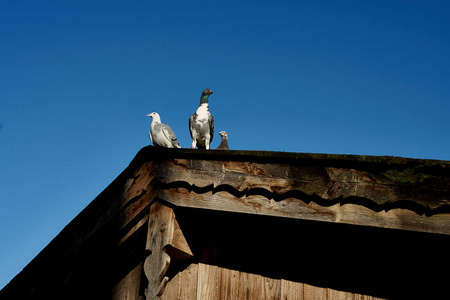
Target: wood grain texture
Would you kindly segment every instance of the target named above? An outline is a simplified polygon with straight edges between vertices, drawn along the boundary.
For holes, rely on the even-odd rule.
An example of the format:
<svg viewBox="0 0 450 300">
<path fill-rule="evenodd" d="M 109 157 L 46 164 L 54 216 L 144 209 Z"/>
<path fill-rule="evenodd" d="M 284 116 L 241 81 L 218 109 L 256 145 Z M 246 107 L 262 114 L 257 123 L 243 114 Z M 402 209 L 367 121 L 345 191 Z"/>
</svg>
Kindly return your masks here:
<svg viewBox="0 0 450 300">
<path fill-rule="evenodd" d="M 393 170 L 361 170 L 319 165 L 308 165 L 304 166 L 283 164 L 259 163 L 248 161 L 220 161 L 177 159 L 171 159 L 157 163 L 158 173 L 158 179 L 162 180 L 167 183 L 179 181 L 184 181 L 199 187 L 204 187 L 212 184 L 216 187 L 223 185 L 229 185 L 238 191 L 250 190 L 256 188 L 266 190 L 274 195 L 281 195 L 293 191 L 298 191 L 307 196 L 317 195 L 325 203 L 329 201 L 333 202 L 340 198 L 345 199 L 349 197 L 366 199 L 376 205 L 384 205 L 388 207 L 398 201 L 409 201 L 425 210 L 427 206 L 431 209 L 436 209 L 444 205 L 450 205 L 449 189 L 450 179 L 446 176 L 440 176 L 423 173 L 413 168 L 410 177 L 400 177 L 401 172 L 388 172 Z M 396 173 L 398 177 L 392 176 Z"/>
<path fill-rule="evenodd" d="M 250 289 L 243 292 L 228 287 L 236 280 L 250 280 L 247 275 L 241 277 L 241 271 L 223 287 L 218 282 L 212 291 L 198 281 L 207 282 L 212 278 L 199 276 L 201 258 L 194 257 L 173 215 L 169 213 L 153 213 L 157 220 L 148 221 L 150 206 L 154 210 L 155 201 L 161 201 L 176 210 L 184 207 L 248 215 L 317 221 L 308 223 L 335 223 L 352 224 L 359 228 L 375 227 L 397 229 L 385 232 L 418 231 L 405 234 L 413 240 L 418 237 L 427 243 L 418 246 L 407 239 L 405 243 L 427 249 L 429 242 L 437 241 L 424 258 L 419 251 L 410 251 L 417 254 L 410 260 L 423 269 L 440 267 L 443 259 L 429 253 L 440 253 L 442 235 L 450 236 L 450 162 L 404 158 L 253 151 L 210 151 L 145 147 L 136 156 L 127 168 L 51 241 L 0 293 L 1 299 L 43 299 L 50 295 L 61 298 L 70 293 L 81 298 L 87 294 L 100 297 L 101 293 L 116 288 L 119 294 L 126 290 L 129 270 L 146 257 L 145 275 L 154 278 L 151 299 L 162 295 L 164 284 L 168 282 L 165 273 L 172 257 L 182 257 L 196 261 L 174 278 L 179 289 L 172 291 L 189 299 L 198 296 L 197 287 L 205 294 L 251 294 Z M 261 275 L 257 288 L 263 293 L 286 295 L 286 284 L 299 288 L 298 283 L 289 283 L 285 280 L 267 278 Z M 303 298 L 313 294 L 341 298 L 343 292 L 303 284 Z M 431 275 L 431 279 L 409 277 L 422 285 L 421 293 L 428 289 L 436 294 L 440 292 L 440 277 Z M 220 283 L 227 281 L 219 267 L 211 263 L 209 271 L 204 263 L 201 274 L 217 272 Z M 375 250 L 363 249 L 368 258 L 376 260 L 381 250 L 375 246 Z M 147 249 L 159 254 L 149 255 L 145 250 L 145 227 L 148 227 Z M 371 298 L 353 293 L 352 297 Z M 407 270 L 409 266 L 406 261 L 402 267 Z M 172 221 L 167 224 L 163 221 L 166 217 Z M 185 275 L 187 270 L 196 274 Z M 416 291 L 409 290 L 409 296 Z"/>
<path fill-rule="evenodd" d="M 197 292 L 198 270 L 198 264 L 190 264 L 186 269 L 181 271 L 174 276 L 168 283 L 164 292 L 161 296 L 161 300 L 170 300 L 174 299 L 181 300 L 197 300 Z"/>
<path fill-rule="evenodd" d="M 164 251 L 164 247 L 169 243 L 173 230 L 174 213 L 172 209 L 157 202 L 151 206 L 149 220 L 149 225 L 146 250 L 150 250 L 151 253 L 144 263 L 144 271 L 148 281 L 148 286 L 146 289 L 146 295 L 147 299 L 159 299 L 163 292 L 168 281 L 168 277 L 165 276 L 166 273 L 170 264 L 170 256 Z"/>
<path fill-rule="evenodd" d="M 404 209 L 392 209 L 387 212 L 383 211 L 377 212 L 363 206 L 354 204 L 322 206 L 312 202 L 308 204 L 295 198 L 289 198 L 278 202 L 259 195 L 246 196 L 238 198 L 227 192 L 220 192 L 214 193 L 208 192 L 200 194 L 194 192 L 190 192 L 183 188 L 173 188 L 169 189 L 163 189 L 159 192 L 158 197 L 172 204 L 182 207 L 189 207 L 231 212 L 266 215 L 272 216 L 320 221 L 377 227 L 446 234 L 450 234 L 450 215 L 446 214 L 441 214 L 430 216 L 419 215 L 411 211 Z"/>
<path fill-rule="evenodd" d="M 281 299 L 281 281 L 282 280 L 265 277 L 263 277 L 262 280 L 262 291 L 261 295 L 263 299 L 277 300 Z"/>
<path fill-rule="evenodd" d="M 253 300 L 261 299 L 261 296 L 263 291 L 262 276 L 258 274 L 249 273 L 243 272 L 239 272 L 239 280 L 238 299 L 242 299 L 242 300 L 246 299 Z"/>
<path fill-rule="evenodd" d="M 193 254 L 176 219 L 174 219 L 171 227 L 171 231 L 170 238 L 165 246 L 165 250 L 173 259 L 180 260 L 185 260 L 193 258 Z"/>
<path fill-rule="evenodd" d="M 161 299 L 163 300 L 180 299 L 180 295 L 181 283 L 182 272 L 181 272 L 177 274 L 168 282 L 164 292 L 161 296 Z"/>
<path fill-rule="evenodd" d="M 238 299 L 239 295 L 239 271 L 225 268 L 219 268 L 219 288 L 218 299 Z"/>
<path fill-rule="evenodd" d="M 212 300 L 218 298 L 218 280 L 219 276 L 218 267 L 213 265 L 203 264 L 205 263 L 199 263 L 198 270 L 197 296 L 197 300 Z"/>
<path fill-rule="evenodd" d="M 351 299 L 353 298 L 353 294 L 348 292 L 340 291 L 332 289 L 328 289 L 327 294 L 327 299 L 330 300 L 342 300 Z"/>
<path fill-rule="evenodd" d="M 304 300 L 326 300 L 328 296 L 328 292 L 327 288 L 318 287 L 310 285 L 305 283 L 304 286 Z"/>
<path fill-rule="evenodd" d="M 244 161 L 199 160 L 175 158 L 155 162 L 155 166 L 158 170 L 156 177 L 162 184 L 159 197 L 176 205 L 227 211 L 258 214 L 331 222 L 446 234 L 450 234 L 450 179 L 445 168 L 435 173 L 427 173 L 419 166 L 398 170 L 397 166 L 383 165 L 383 168 L 370 165 L 358 169 L 319 164 L 315 165 L 260 163 Z"/>
<path fill-rule="evenodd" d="M 192 263 L 194 264 L 189 265 L 186 269 L 181 272 L 180 286 L 180 290 L 179 299 L 182 300 L 197 300 L 198 276 L 198 271 L 199 267 L 198 264 Z"/>
<path fill-rule="evenodd" d="M 281 299 L 284 300 L 303 300 L 303 283 L 290 281 L 289 280 L 281 279 Z"/>
</svg>

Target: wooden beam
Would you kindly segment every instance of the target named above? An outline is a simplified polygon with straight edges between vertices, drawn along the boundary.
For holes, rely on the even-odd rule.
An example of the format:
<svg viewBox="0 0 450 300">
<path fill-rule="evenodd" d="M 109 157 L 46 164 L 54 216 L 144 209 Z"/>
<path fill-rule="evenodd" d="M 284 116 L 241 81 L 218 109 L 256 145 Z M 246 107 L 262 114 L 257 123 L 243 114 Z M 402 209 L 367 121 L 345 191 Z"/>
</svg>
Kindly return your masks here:
<svg viewBox="0 0 450 300">
<path fill-rule="evenodd" d="M 166 246 L 165 244 L 165 250 L 169 255 L 172 259 L 179 260 L 186 260 L 192 258 L 193 254 L 189 246 L 179 225 L 176 219 L 174 219 L 173 224 L 173 229 L 170 240 Z"/>
<path fill-rule="evenodd" d="M 199 263 L 198 272 L 197 295 L 197 299 L 218 299 L 218 278 L 219 280 L 218 266 L 205 264 L 203 263 Z"/>
<path fill-rule="evenodd" d="M 351 169 L 331 167 L 320 165 L 294 165 L 263 163 L 256 163 L 248 161 L 219 161 L 172 159 L 156 162 L 154 167 L 158 170 L 157 179 L 170 186 L 181 182 L 199 191 L 211 189 L 215 191 L 226 190 L 231 190 L 237 195 L 252 193 L 264 194 L 275 199 L 282 199 L 294 195 L 318 202 L 324 206 L 332 205 L 336 203 L 344 204 L 352 201 L 375 210 L 395 208 L 400 207 L 429 215 L 435 214 L 444 211 L 450 212 L 450 178 L 443 175 L 428 174 L 412 168 L 399 172 L 396 168 L 379 170 L 376 165 L 371 168 Z"/>
<path fill-rule="evenodd" d="M 172 188 L 170 189 L 163 189 L 159 192 L 158 197 L 176 206 L 198 208 L 223 211 L 263 215 L 329 222 L 397 229 L 445 234 L 450 234 L 450 216 L 447 214 L 439 214 L 428 217 L 424 215 L 419 215 L 407 209 L 392 209 L 387 212 L 383 211 L 377 212 L 363 206 L 352 204 L 341 205 L 337 204 L 328 207 L 319 205 L 313 202 L 307 204 L 300 200 L 293 198 L 288 198 L 278 202 L 260 195 L 245 196 L 238 198 L 227 192 L 220 192 L 214 193 L 209 192 L 201 194 L 190 192 L 183 188 Z"/>
<path fill-rule="evenodd" d="M 341 165 L 349 164 L 352 168 L 338 167 L 338 162 L 308 160 L 307 165 L 294 161 L 289 164 L 268 162 L 204 160 L 173 158 L 155 162 L 154 166 L 158 171 L 155 178 L 160 181 L 159 197 L 175 205 L 216 210 L 350 224 L 445 234 L 450 234 L 450 179 L 445 168 L 446 164 L 433 166 L 432 162 L 426 161 L 420 163 L 431 165 L 427 169 L 417 161 L 405 159 L 401 164 L 386 164 L 382 159 L 380 163 L 360 163 L 341 161 Z"/>
<path fill-rule="evenodd" d="M 162 294 L 169 278 L 165 276 L 170 263 L 170 256 L 164 251 L 164 247 L 170 238 L 174 214 L 172 209 L 157 202 L 151 206 L 149 221 L 149 225 L 146 249 L 151 251 L 150 256 L 144 261 L 144 271 L 148 281 L 148 286 L 145 292 L 147 299 L 151 300 L 156 299 Z"/>
<path fill-rule="evenodd" d="M 150 208 L 148 227 L 147 245 L 145 249 L 150 250 L 151 254 L 146 259 L 144 263 L 144 272 L 148 281 L 148 286 L 145 291 L 147 299 L 160 299 L 160 296 L 163 294 L 169 279 L 165 275 L 169 267 L 172 258 L 176 258 L 183 257 L 184 259 L 192 257 L 192 253 L 176 220 L 175 215 L 172 209 L 156 201 Z"/>
</svg>

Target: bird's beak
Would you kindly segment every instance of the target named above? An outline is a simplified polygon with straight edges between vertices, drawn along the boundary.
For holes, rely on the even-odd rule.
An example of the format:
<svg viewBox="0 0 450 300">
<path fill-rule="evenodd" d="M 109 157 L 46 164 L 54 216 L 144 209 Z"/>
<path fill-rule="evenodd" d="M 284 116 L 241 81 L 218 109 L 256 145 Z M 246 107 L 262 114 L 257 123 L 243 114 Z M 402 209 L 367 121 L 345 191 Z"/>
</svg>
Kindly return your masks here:
<svg viewBox="0 0 450 300">
<path fill-rule="evenodd" d="M 211 89 L 211 94 L 213 94 L 213 91 Z"/>
<path fill-rule="evenodd" d="M 147 114 L 148 117 L 151 117 L 151 114 Z"/>
</svg>

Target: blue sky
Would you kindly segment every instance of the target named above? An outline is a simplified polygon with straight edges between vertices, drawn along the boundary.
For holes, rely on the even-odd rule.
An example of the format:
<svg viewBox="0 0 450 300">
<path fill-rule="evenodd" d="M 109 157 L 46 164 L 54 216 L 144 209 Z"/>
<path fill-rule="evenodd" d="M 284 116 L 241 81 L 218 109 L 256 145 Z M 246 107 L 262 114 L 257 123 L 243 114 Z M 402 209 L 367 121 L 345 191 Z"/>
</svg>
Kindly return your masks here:
<svg viewBox="0 0 450 300">
<path fill-rule="evenodd" d="M 190 147 L 188 118 L 197 108 L 202 90 L 211 87 L 210 110 L 215 118 L 216 133 L 212 147 L 217 147 L 220 141 L 218 131 L 227 130 L 231 149 L 348 154 L 385 155 L 450 160 L 450 117 L 450 5 L 448 1 L 278 1 L 2 1 L 0 5 L 0 208 L 0 288 L 6 284 L 127 166 L 139 149 L 149 144 L 148 134 L 151 119 L 145 115 L 156 110 L 161 115 L 162 121 L 172 127 L 182 147 Z"/>
</svg>

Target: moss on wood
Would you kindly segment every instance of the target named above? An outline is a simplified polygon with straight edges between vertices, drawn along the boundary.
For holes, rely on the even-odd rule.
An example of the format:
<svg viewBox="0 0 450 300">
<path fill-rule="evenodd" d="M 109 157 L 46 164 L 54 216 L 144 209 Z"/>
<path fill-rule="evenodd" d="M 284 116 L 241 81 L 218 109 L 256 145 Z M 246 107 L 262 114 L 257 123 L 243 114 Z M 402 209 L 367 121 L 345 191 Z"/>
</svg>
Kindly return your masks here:
<svg viewBox="0 0 450 300">
<path fill-rule="evenodd" d="M 427 174 L 421 173 L 417 173 L 415 172 L 415 168 L 407 168 L 401 171 L 396 169 L 392 169 L 387 171 L 382 174 L 386 176 L 386 177 L 395 182 L 402 183 L 408 183 L 412 184 L 417 183 L 421 183 L 431 178 L 431 176 Z"/>
</svg>

